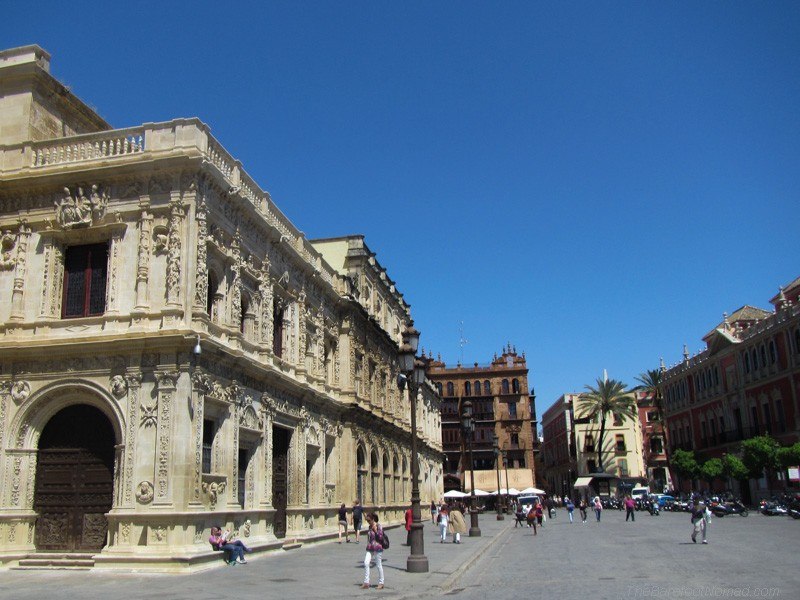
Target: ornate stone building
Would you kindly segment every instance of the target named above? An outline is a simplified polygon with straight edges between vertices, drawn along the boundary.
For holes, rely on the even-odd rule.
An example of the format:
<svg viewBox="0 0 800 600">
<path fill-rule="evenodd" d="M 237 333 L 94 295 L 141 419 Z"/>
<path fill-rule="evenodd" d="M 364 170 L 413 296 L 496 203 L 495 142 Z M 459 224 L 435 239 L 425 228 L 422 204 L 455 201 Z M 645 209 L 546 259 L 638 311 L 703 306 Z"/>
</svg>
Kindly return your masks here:
<svg viewBox="0 0 800 600">
<path fill-rule="evenodd" d="M 539 452 L 534 396 L 528 395 L 528 370 L 524 354 L 518 355 L 515 349 L 508 344 L 500 356 L 495 355 L 490 365 L 480 365 L 447 367 L 441 360 L 429 359 L 427 373 L 436 386 L 441 397 L 442 423 L 442 439 L 446 462 L 445 467 L 446 489 L 469 489 L 470 479 L 463 476 L 467 464 L 460 421 L 462 402 L 467 399 L 471 401 L 475 427 L 473 443 L 473 458 L 477 488 L 482 489 L 478 482 L 492 490 L 497 490 L 495 473 L 496 463 L 493 451 L 493 436 L 497 435 L 502 457 L 500 466 L 503 471 L 500 487 L 505 488 L 508 477 L 508 486 L 522 489 L 536 485 L 534 455 Z"/>
<path fill-rule="evenodd" d="M 49 55 L 37 45 L 0 52 L 0 564 L 23 564 L 39 551 L 82 552 L 96 568 L 117 566 L 169 570 L 193 568 L 220 557 L 209 552 L 208 538 L 211 525 L 231 526 L 255 549 L 280 548 L 287 540 L 310 541 L 335 531 L 337 506 L 359 497 L 389 521 L 399 521 L 410 499 L 411 445 L 409 398 L 396 388 L 396 352 L 411 309 L 359 236 L 315 243 L 306 239 L 198 119 L 182 119 L 115 130 L 49 74 Z M 439 400 L 431 384 L 417 397 L 422 498 L 442 495 Z"/>
</svg>

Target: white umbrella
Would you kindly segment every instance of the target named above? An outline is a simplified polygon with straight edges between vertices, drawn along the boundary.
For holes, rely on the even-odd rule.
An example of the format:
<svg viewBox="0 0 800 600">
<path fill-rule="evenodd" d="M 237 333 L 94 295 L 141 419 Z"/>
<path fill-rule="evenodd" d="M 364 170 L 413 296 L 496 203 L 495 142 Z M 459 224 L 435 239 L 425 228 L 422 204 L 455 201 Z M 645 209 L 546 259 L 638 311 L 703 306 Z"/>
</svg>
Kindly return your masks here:
<svg viewBox="0 0 800 600">
<path fill-rule="evenodd" d="M 521 492 L 515 488 L 511 487 L 513 488 L 509 488 L 507 493 L 510 495 L 520 495 Z"/>
<path fill-rule="evenodd" d="M 525 495 L 530 494 L 543 494 L 547 493 L 543 490 L 533 487 L 527 487 L 519 493 Z"/>
<path fill-rule="evenodd" d="M 474 492 L 475 494 L 475 496 L 484 496 L 493 495 L 490 493 L 476 488 Z"/>
<path fill-rule="evenodd" d="M 461 498 L 466 496 L 469 494 L 466 494 L 457 490 L 453 490 L 446 492 L 444 495 L 445 498 Z"/>
</svg>

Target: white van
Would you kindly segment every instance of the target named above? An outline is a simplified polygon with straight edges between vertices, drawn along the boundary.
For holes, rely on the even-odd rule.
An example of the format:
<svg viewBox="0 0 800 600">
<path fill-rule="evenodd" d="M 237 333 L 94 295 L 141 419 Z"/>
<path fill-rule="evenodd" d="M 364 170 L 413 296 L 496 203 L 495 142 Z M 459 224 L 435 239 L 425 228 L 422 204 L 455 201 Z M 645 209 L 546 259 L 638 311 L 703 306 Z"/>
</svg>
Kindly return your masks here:
<svg viewBox="0 0 800 600">
<path fill-rule="evenodd" d="M 517 500 L 519 505 L 521 506 L 526 514 L 534 504 L 543 502 L 542 501 L 539 495 L 520 495 Z"/>
<path fill-rule="evenodd" d="M 636 499 L 640 499 L 646 496 L 649 496 L 651 492 L 650 491 L 649 487 L 634 487 L 631 491 L 631 496 L 634 500 Z"/>
</svg>

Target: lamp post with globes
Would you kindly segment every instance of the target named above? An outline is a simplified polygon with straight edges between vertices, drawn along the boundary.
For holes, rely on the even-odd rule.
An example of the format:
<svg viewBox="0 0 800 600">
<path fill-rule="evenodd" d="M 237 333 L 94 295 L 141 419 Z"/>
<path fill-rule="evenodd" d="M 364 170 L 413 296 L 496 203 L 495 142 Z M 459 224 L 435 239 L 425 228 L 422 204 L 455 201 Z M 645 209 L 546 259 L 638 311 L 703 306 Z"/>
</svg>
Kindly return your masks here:
<svg viewBox="0 0 800 600">
<path fill-rule="evenodd" d="M 472 450 L 472 439 L 474 435 L 474 422 L 472 418 L 472 404 L 470 400 L 465 400 L 462 411 L 461 420 L 463 434 L 466 441 L 468 451 L 471 482 L 470 507 L 470 522 L 469 537 L 481 537 L 481 531 L 479 527 L 478 518 L 477 501 L 475 493 L 474 468 Z"/>
<path fill-rule="evenodd" d="M 410 532 L 411 550 L 407 560 L 407 572 L 422 573 L 429 571 L 428 559 L 424 554 L 423 526 L 420 507 L 419 484 L 419 464 L 417 448 L 416 406 L 419 386 L 423 384 L 426 376 L 424 363 L 416 359 L 416 355 L 420 334 L 411 320 L 403 333 L 403 342 L 399 350 L 399 363 L 400 373 L 397 380 L 398 386 L 401 391 L 408 385 L 409 390 L 411 429 L 411 470 L 412 482 L 411 499 L 412 521 Z"/>
<path fill-rule="evenodd" d="M 501 503 L 502 501 L 500 471 L 500 453 L 499 442 L 497 434 L 493 434 L 493 452 L 496 464 L 497 482 L 497 488 L 496 506 L 497 514 L 496 521 L 504 520 Z"/>
</svg>

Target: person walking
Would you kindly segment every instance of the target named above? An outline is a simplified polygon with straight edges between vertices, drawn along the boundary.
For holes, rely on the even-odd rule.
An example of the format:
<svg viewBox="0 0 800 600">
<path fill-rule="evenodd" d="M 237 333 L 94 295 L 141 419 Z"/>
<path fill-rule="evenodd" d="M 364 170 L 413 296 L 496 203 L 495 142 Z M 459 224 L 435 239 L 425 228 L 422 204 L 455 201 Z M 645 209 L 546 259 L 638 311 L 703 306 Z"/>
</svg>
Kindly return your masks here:
<svg viewBox="0 0 800 600">
<path fill-rule="evenodd" d="M 624 501 L 624 505 L 626 509 L 626 523 L 630 517 L 631 521 L 635 523 L 635 502 L 629 494 Z"/>
<path fill-rule="evenodd" d="M 566 509 L 567 511 L 570 524 L 574 523 L 573 522 L 573 515 L 575 507 L 574 504 L 570 498 L 567 498 L 566 503 Z"/>
<path fill-rule="evenodd" d="M 449 522 L 449 512 L 447 506 L 442 506 L 439 512 L 438 520 L 440 531 L 440 537 L 441 535 L 440 543 L 444 543 L 446 540 Z"/>
<path fill-rule="evenodd" d="M 448 531 L 454 535 L 454 544 L 461 544 L 461 533 L 467 534 L 467 530 L 466 523 L 463 514 L 457 505 L 454 509 L 449 512 L 449 518 Z"/>
<path fill-rule="evenodd" d="M 596 515 L 596 521 L 599 522 L 601 521 L 601 515 L 603 508 L 599 496 L 594 497 L 593 507 Z"/>
<path fill-rule="evenodd" d="M 360 543 L 360 531 L 362 523 L 363 513 L 363 508 L 360 503 L 360 499 L 356 499 L 353 506 L 352 511 L 352 516 L 353 528 L 355 532 L 355 543 L 358 544 Z"/>
<path fill-rule="evenodd" d="M 347 511 L 346 506 L 343 502 L 339 508 L 338 515 L 338 523 L 339 527 L 338 536 L 338 543 L 341 544 L 342 533 L 344 533 L 347 544 L 350 542 L 349 537 L 347 517 Z"/>
<path fill-rule="evenodd" d="M 586 523 L 587 519 L 587 504 L 585 498 L 581 498 L 579 505 L 579 509 L 582 521 L 582 523 Z"/>
<path fill-rule="evenodd" d="M 410 536 L 411 528 L 413 521 L 413 514 L 410 506 L 405 512 L 405 528 L 407 532 L 406 546 L 411 546 L 411 540 Z"/>
<path fill-rule="evenodd" d="M 384 571 L 382 565 L 383 539 L 383 531 L 378 522 L 378 517 L 376 513 L 372 512 L 367 515 L 367 541 L 366 552 L 364 560 L 364 580 L 361 589 L 370 589 L 370 566 L 372 561 L 374 561 L 378 571 L 378 575 L 379 579 L 377 589 L 384 589 Z"/>
<path fill-rule="evenodd" d="M 703 502 L 698 502 L 692 511 L 691 522 L 693 526 L 693 530 L 691 536 L 692 542 L 696 543 L 698 533 L 702 534 L 702 544 L 708 544 L 707 538 L 708 526 L 710 522 L 711 515 L 710 511 Z"/>
<path fill-rule="evenodd" d="M 432 524 L 436 525 L 436 520 L 438 511 L 435 502 L 431 499 L 430 509 Z"/>
<path fill-rule="evenodd" d="M 536 519 L 536 521 L 540 527 L 543 527 L 543 507 L 541 502 L 537 502 L 534 507 L 534 512 Z"/>
<path fill-rule="evenodd" d="M 537 535 L 537 522 L 535 506 L 531 506 L 531 507 L 527 515 L 527 522 L 529 526 L 533 528 L 534 532 L 534 535 Z"/>
</svg>

